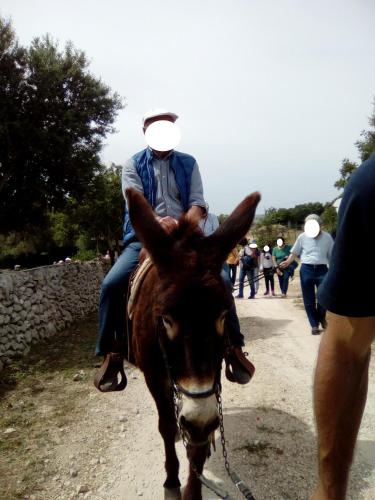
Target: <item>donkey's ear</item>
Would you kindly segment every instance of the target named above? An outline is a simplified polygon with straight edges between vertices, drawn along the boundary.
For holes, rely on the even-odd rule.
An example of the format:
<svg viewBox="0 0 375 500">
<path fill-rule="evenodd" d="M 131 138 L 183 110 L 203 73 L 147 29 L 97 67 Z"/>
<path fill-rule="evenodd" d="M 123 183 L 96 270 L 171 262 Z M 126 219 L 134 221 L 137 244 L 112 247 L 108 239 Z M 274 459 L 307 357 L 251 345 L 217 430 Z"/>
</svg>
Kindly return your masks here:
<svg viewBox="0 0 375 500">
<path fill-rule="evenodd" d="M 130 219 L 136 234 L 138 238 L 149 252 L 152 259 L 157 268 L 168 266 L 170 259 L 171 251 L 173 243 L 173 239 L 167 234 L 157 220 L 151 207 L 142 194 L 132 188 L 127 188 L 125 192 Z"/>
<path fill-rule="evenodd" d="M 256 209 L 261 197 L 260 193 L 254 192 L 243 200 L 231 214 L 219 227 L 215 232 L 206 239 L 205 243 L 208 249 L 208 255 L 212 255 L 214 260 L 222 264 L 226 259 L 229 253 L 247 233 L 250 228 L 253 221 Z"/>
</svg>

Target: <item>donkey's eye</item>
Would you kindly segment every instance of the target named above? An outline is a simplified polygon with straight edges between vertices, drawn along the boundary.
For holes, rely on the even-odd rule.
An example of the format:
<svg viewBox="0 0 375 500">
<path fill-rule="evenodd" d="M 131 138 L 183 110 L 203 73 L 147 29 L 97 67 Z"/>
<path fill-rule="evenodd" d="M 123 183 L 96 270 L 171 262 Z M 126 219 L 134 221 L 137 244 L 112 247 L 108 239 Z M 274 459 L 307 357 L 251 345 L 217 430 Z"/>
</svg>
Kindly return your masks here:
<svg viewBox="0 0 375 500">
<path fill-rule="evenodd" d="M 162 318 L 163 324 L 165 328 L 167 335 L 171 341 L 172 340 L 175 339 L 177 335 L 178 329 L 177 323 L 168 315 L 163 315 Z"/>
<path fill-rule="evenodd" d="M 172 327 L 173 323 L 172 319 L 168 316 L 162 316 L 163 323 L 165 327 Z"/>
<path fill-rule="evenodd" d="M 216 328 L 217 332 L 219 335 L 223 335 L 224 333 L 224 327 L 225 319 L 227 311 L 224 311 L 219 317 L 216 321 Z"/>
</svg>

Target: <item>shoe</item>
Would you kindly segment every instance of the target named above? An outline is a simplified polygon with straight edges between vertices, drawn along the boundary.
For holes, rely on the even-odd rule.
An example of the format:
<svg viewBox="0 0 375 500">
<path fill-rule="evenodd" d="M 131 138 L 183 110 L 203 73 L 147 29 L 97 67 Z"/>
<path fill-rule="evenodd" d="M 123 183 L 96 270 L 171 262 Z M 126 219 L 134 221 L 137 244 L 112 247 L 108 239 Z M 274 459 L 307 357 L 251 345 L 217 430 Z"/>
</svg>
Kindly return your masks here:
<svg viewBox="0 0 375 500">
<path fill-rule="evenodd" d="M 281 297 L 282 298 L 287 298 L 287 295 L 286 294 L 282 294 Z"/>
<path fill-rule="evenodd" d="M 229 381 L 238 383 L 239 384 L 246 384 L 250 381 L 254 374 L 255 368 L 253 364 L 247 359 L 248 353 L 242 351 L 242 347 L 236 347 L 230 346 L 227 350 L 225 354 L 226 369 L 225 370 L 226 377 Z"/>
<path fill-rule="evenodd" d="M 124 390 L 127 384 L 127 379 L 124 370 L 124 357 L 122 353 L 116 353 L 108 353 L 105 357 L 104 362 L 96 374 L 94 380 L 94 385 L 99 391 L 104 392 L 120 391 Z"/>
<path fill-rule="evenodd" d="M 327 327 L 327 323 L 326 319 L 323 319 L 320 323 L 324 331 Z"/>
<path fill-rule="evenodd" d="M 274 291 L 272 291 L 272 296 L 274 296 L 275 298 L 276 295 Z"/>
<path fill-rule="evenodd" d="M 244 298 L 243 295 L 238 294 L 238 295 L 234 297 L 239 299 L 241 298 Z"/>
<path fill-rule="evenodd" d="M 266 293 L 265 291 L 263 295 L 265 296 L 269 295 L 269 291 L 266 291 Z"/>
<path fill-rule="evenodd" d="M 247 298 L 250 299 L 254 299 L 255 297 L 255 295 L 251 295 Z"/>
<path fill-rule="evenodd" d="M 319 329 L 319 327 L 313 327 L 311 331 L 312 335 L 318 335 L 322 332 Z"/>
</svg>

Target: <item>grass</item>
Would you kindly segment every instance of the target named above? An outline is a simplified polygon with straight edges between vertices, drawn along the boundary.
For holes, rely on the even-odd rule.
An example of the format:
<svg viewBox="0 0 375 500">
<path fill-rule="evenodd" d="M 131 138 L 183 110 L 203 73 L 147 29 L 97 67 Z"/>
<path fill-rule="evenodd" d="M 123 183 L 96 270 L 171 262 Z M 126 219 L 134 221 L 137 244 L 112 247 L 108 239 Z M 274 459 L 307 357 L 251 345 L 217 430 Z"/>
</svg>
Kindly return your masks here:
<svg viewBox="0 0 375 500">
<path fill-rule="evenodd" d="M 92 317 L 81 322 L 47 340 L 33 346 L 28 356 L 24 359 L 16 360 L 0 374 L 0 499 L 5 500 L 21 499 L 43 489 L 44 478 L 54 474 L 53 465 L 54 448 L 57 442 L 56 433 L 71 423 L 84 412 L 87 390 L 82 382 L 72 382 L 74 374 L 81 370 L 85 371 L 84 380 L 91 378 L 95 361 L 93 352 L 97 329 L 96 317 Z M 9 434 L 3 432 L 11 427 L 16 431 Z"/>
</svg>

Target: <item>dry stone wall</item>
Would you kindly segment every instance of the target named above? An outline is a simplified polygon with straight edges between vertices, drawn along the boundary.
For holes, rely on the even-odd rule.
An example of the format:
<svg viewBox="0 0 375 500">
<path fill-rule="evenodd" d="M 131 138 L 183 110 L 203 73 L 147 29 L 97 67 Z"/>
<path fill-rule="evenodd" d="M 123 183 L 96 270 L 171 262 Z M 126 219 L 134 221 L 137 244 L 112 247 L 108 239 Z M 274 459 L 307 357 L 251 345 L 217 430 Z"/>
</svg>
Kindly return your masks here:
<svg viewBox="0 0 375 500">
<path fill-rule="evenodd" d="M 98 309 L 99 290 L 102 280 L 109 268 L 107 264 L 99 260 L 80 263 L 73 262 L 27 270 L 0 272 L 0 370 L 14 358 L 28 354 L 31 345 L 68 327 L 71 323 L 84 317 Z"/>
</svg>

